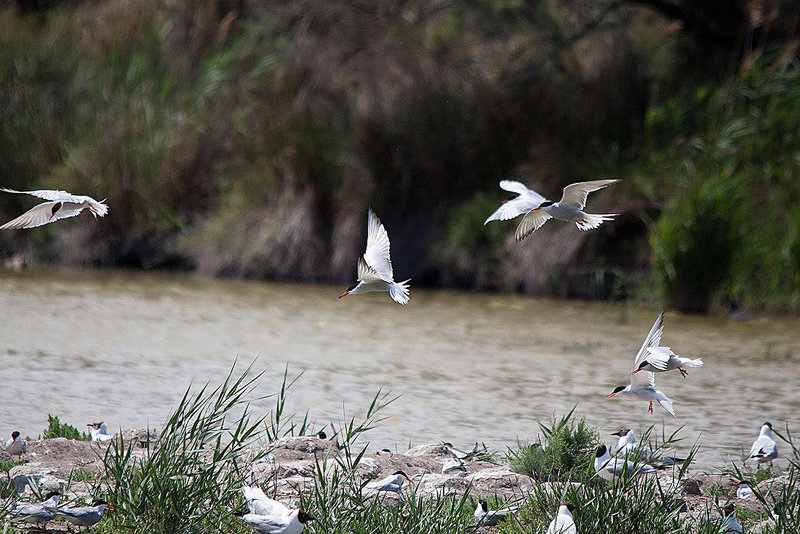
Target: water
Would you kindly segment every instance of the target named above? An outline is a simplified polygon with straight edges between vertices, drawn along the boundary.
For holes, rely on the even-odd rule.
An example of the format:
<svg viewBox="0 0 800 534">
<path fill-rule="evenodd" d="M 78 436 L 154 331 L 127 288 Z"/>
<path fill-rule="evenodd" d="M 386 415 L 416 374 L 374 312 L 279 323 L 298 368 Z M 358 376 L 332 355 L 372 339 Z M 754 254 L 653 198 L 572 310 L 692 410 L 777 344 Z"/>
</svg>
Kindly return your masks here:
<svg viewBox="0 0 800 534">
<path fill-rule="evenodd" d="M 676 400 L 677 421 L 656 404 L 654 416 L 647 413 L 647 403 L 605 396 L 628 378 L 635 354 L 659 310 L 631 306 L 412 289 L 410 305 L 401 307 L 379 293 L 336 299 L 344 287 L 210 280 L 181 275 L 82 271 L 5 273 L 0 276 L 0 399 L 0 433 L 7 436 L 14 428 L 34 437 L 46 427 L 48 413 L 83 430 L 86 423 L 103 418 L 111 428 L 158 427 L 190 383 L 221 382 L 236 357 L 241 368 L 254 361 L 255 371 L 267 370 L 256 393 L 276 393 L 287 364 L 290 377 L 305 372 L 290 392 L 288 410 L 302 414 L 307 410 L 318 426 L 342 419 L 342 414 L 361 416 L 378 390 L 401 396 L 381 413 L 388 418 L 368 434 L 372 448 L 405 449 L 408 445 L 447 440 L 465 448 L 478 440 L 497 450 L 537 437 L 539 423 L 564 414 L 577 404 L 576 413 L 601 428 L 601 437 L 608 445 L 615 439 L 608 434 L 626 425 L 640 432 L 651 424 L 670 433 L 683 424 L 684 452 L 696 439 L 702 444 L 697 465 L 711 470 L 748 449 L 765 419 L 781 430 L 787 422 L 796 430 L 800 408 L 800 323 L 797 319 L 738 322 L 668 312 L 662 342 L 684 357 L 702 357 L 706 366 L 691 370 L 685 380 L 676 372 L 657 375 L 657 387 Z M 260 414 L 272 408 L 274 399 L 255 403 Z"/>
</svg>

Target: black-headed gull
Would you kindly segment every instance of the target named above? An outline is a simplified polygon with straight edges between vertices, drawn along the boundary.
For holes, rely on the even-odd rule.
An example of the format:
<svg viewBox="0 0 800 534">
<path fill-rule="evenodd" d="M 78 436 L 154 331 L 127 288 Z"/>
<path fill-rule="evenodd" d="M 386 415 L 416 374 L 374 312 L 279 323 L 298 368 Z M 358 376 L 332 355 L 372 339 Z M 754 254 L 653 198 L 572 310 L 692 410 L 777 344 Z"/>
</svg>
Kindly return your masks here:
<svg viewBox="0 0 800 534">
<path fill-rule="evenodd" d="M 743 533 L 744 531 L 743 527 L 738 521 L 735 514 L 735 507 L 733 503 L 729 503 L 724 509 L 723 514 L 723 522 L 718 532 L 725 533 Z"/>
<path fill-rule="evenodd" d="M 525 214 L 515 233 L 516 240 L 520 241 L 542 226 L 546 221 L 552 218 L 568 222 L 575 223 L 578 228 L 585 231 L 598 227 L 605 221 L 611 220 L 618 214 L 588 214 L 583 211 L 589 193 L 606 187 L 618 181 L 617 179 L 609 179 L 575 183 L 567 186 L 563 189 L 561 201 L 556 202 L 550 201 L 533 191 L 518 182 L 508 181 L 501 182 L 501 188 L 520 194 L 519 196 L 507 201 L 488 218 L 486 222 L 493 220 L 503 220 Z"/>
<path fill-rule="evenodd" d="M 35 524 L 42 527 L 48 522 L 54 519 L 56 515 L 56 509 L 60 495 L 58 492 L 51 492 L 46 495 L 45 500 L 40 503 L 20 504 L 10 510 L 10 517 L 19 518 L 24 522 Z"/>
<path fill-rule="evenodd" d="M 100 499 L 95 499 L 92 506 L 80 507 L 75 507 L 57 508 L 55 511 L 69 522 L 78 526 L 86 527 L 90 527 L 98 523 L 102 520 L 104 513 L 106 509 L 112 509 L 114 508 L 105 501 Z"/>
<path fill-rule="evenodd" d="M 305 529 L 305 524 L 315 518 L 302 510 L 295 510 L 286 515 L 273 515 L 245 514 L 240 518 L 245 522 L 255 531 L 261 534 L 299 534 Z"/>
<path fill-rule="evenodd" d="M 26 440 L 22 437 L 19 431 L 13 431 L 11 435 L 11 439 L 8 440 L 6 444 L 6 451 L 9 455 L 13 456 L 17 456 L 21 459 L 22 455 L 26 452 L 27 448 L 27 444 Z"/>
<path fill-rule="evenodd" d="M 103 421 L 98 420 L 88 424 L 87 425 L 91 439 L 91 441 L 106 441 L 110 440 L 113 436 L 108 433 L 107 426 Z"/>
<path fill-rule="evenodd" d="M 672 407 L 675 400 L 670 398 L 655 388 L 655 374 L 650 371 L 632 372 L 639 369 L 642 361 L 644 361 L 651 348 L 658 347 L 663 330 L 663 322 L 664 312 L 662 311 L 658 317 L 635 358 L 631 376 L 631 383 L 627 386 L 619 386 L 607 396 L 610 398 L 616 395 L 629 396 L 643 400 L 649 401 L 649 412 L 653 413 L 653 401 L 659 402 L 673 417 L 677 417 Z"/>
<path fill-rule="evenodd" d="M 476 503 L 476 508 L 474 512 L 474 517 L 477 523 L 482 526 L 493 526 L 504 520 L 516 511 L 515 509 L 508 508 L 496 510 L 490 510 L 486 501 L 482 499 L 479 499 L 475 501 Z"/>
<path fill-rule="evenodd" d="M 610 435 L 618 436 L 618 440 L 614 454 L 615 456 L 632 458 L 637 457 L 643 462 L 652 464 L 657 463 L 672 465 L 683 462 L 687 459 L 672 457 L 661 453 L 648 447 L 644 447 L 637 442 L 633 431 L 627 428 L 623 428 L 615 432 Z"/>
<path fill-rule="evenodd" d="M 766 421 L 762 426 L 758 437 L 754 442 L 751 447 L 750 453 L 747 459 L 757 459 L 758 463 L 771 462 L 778 457 L 778 453 L 772 430 L 772 424 Z"/>
<path fill-rule="evenodd" d="M 556 515 L 551 522 L 548 527 L 546 534 L 578 534 L 577 531 L 572 514 L 572 512 L 575 508 L 575 506 L 567 502 L 560 505 Z"/>
<path fill-rule="evenodd" d="M 596 473 L 604 479 L 611 481 L 625 474 L 628 476 L 651 473 L 659 469 L 645 463 L 638 463 L 622 458 L 612 458 L 606 446 L 602 444 L 597 447 L 595 454 L 594 465 Z"/>
<path fill-rule="evenodd" d="M 410 479 L 403 471 L 399 470 L 390 475 L 377 481 L 368 483 L 366 487 L 371 490 L 378 491 L 398 492 L 401 490 L 404 480 L 412 481 Z"/>
<path fill-rule="evenodd" d="M 31 228 L 38 227 L 56 220 L 77 216 L 83 209 L 88 208 L 95 218 L 105 216 L 108 211 L 108 206 L 103 204 L 104 200 L 99 202 L 89 196 L 73 195 L 65 191 L 52 190 L 19 191 L 6 188 L 0 188 L 2 192 L 21 194 L 28 194 L 48 201 L 37 205 L 18 217 L 0 226 L 0 230 Z"/>
<path fill-rule="evenodd" d="M 388 291 L 393 300 L 403 305 L 407 304 L 409 297 L 409 279 L 403 282 L 394 282 L 393 271 L 390 256 L 390 243 L 386 230 L 371 207 L 368 212 L 368 230 L 366 250 L 363 256 L 358 259 L 357 274 L 358 282 L 342 294 L 339 298 L 349 295 L 377 291 Z"/>
</svg>

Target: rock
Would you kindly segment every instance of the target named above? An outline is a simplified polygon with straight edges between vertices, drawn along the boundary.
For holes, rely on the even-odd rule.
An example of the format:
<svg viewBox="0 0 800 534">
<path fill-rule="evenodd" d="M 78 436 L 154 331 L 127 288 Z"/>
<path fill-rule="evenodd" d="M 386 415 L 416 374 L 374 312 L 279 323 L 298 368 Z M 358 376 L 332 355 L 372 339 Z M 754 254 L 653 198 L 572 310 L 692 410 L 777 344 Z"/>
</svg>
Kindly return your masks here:
<svg viewBox="0 0 800 534">
<path fill-rule="evenodd" d="M 441 444 L 423 444 L 409 449 L 405 454 L 406 456 L 415 457 L 422 457 L 420 456 L 429 457 L 452 457 L 453 455 L 445 445 Z"/>
<path fill-rule="evenodd" d="M 488 495 L 509 496 L 515 493 L 524 492 L 530 492 L 534 486 L 534 481 L 531 477 L 513 472 L 502 466 L 481 470 L 464 478 L 471 483 L 473 492 L 482 495 Z"/>
<path fill-rule="evenodd" d="M 685 479 L 683 482 L 683 493 L 687 495 L 701 495 L 702 493 L 701 487 L 703 483 L 700 479 Z"/>
<path fill-rule="evenodd" d="M 43 494 L 52 491 L 64 491 L 68 482 L 56 476 L 57 469 L 42 466 L 40 462 L 30 462 L 32 463 L 14 466 L 9 472 L 9 477 L 14 488 L 17 493 L 22 494 L 26 492 L 28 486 L 36 486 L 37 491 Z"/>
<path fill-rule="evenodd" d="M 418 494 L 444 496 L 462 494 L 469 488 L 469 482 L 463 477 L 432 473 L 427 473 L 422 475 L 419 481 L 415 481 L 417 485 L 416 488 Z"/>
</svg>

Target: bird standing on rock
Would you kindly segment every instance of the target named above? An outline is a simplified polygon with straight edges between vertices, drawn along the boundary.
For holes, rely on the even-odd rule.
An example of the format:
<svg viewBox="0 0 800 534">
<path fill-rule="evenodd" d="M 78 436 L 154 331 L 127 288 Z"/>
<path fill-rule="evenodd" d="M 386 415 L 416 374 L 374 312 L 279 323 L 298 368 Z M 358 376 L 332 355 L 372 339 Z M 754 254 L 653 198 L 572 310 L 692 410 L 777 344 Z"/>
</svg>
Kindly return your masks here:
<svg viewBox="0 0 800 534">
<path fill-rule="evenodd" d="M 778 455 L 776 443 L 773 436 L 772 425 L 770 422 L 765 422 L 761 428 L 759 436 L 752 445 L 748 459 L 757 459 L 758 464 L 769 462 L 771 467 L 773 461 Z"/>
<path fill-rule="evenodd" d="M 403 483 L 406 479 L 411 483 L 410 479 L 403 471 L 399 470 L 390 475 L 377 481 L 371 482 L 365 486 L 369 489 L 377 491 L 399 492 L 402 488 Z"/>
<path fill-rule="evenodd" d="M 48 201 L 32 208 L 18 217 L 0 226 L 0 230 L 11 229 L 21 229 L 38 227 L 56 220 L 77 216 L 84 208 L 89 209 L 95 218 L 105 216 L 108 211 L 108 206 L 101 201 L 97 201 L 89 196 L 73 195 L 65 191 L 52 190 L 19 191 L 6 188 L 0 188 L 3 192 L 19 194 L 28 194 Z"/>
<path fill-rule="evenodd" d="M 484 499 L 479 499 L 475 501 L 476 503 L 476 508 L 474 512 L 474 517 L 478 525 L 485 526 L 494 526 L 503 521 L 509 516 L 514 513 L 515 510 L 508 508 L 496 510 L 489 510 L 488 504 Z"/>
<path fill-rule="evenodd" d="M 386 230 L 371 207 L 368 212 L 368 232 L 366 250 L 363 256 L 358 259 L 357 272 L 358 282 L 342 294 L 339 298 L 349 295 L 370 292 L 379 292 L 388 291 L 393 300 L 403 305 L 407 304 L 409 299 L 409 285 L 410 279 L 403 282 L 395 282 L 393 276 L 393 270 L 390 257 L 390 243 Z"/>
</svg>

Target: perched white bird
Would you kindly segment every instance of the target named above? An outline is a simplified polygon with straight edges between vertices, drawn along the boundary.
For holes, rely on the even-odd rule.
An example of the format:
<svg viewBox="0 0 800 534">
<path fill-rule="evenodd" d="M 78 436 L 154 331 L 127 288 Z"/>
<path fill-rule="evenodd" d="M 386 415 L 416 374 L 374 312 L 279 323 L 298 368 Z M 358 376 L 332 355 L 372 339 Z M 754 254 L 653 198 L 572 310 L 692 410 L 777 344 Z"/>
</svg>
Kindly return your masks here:
<svg viewBox="0 0 800 534">
<path fill-rule="evenodd" d="M 610 434 L 618 437 L 618 441 L 615 450 L 614 455 L 618 457 L 625 457 L 632 458 L 637 457 L 643 462 L 652 464 L 657 463 L 672 465 L 683 462 L 687 459 L 673 457 L 663 454 L 657 450 L 645 447 L 638 443 L 632 430 L 627 428 L 622 428 L 617 432 Z"/>
<path fill-rule="evenodd" d="M 510 219 L 524 213 L 525 214 L 516 231 L 515 237 L 519 242 L 539 228 L 548 220 L 552 218 L 576 224 L 578 228 L 585 231 L 598 227 L 602 222 L 611 220 L 618 214 L 588 214 L 583 211 L 589 193 L 603 188 L 620 180 L 610 179 L 575 183 L 564 187 L 561 200 L 557 202 L 547 200 L 537 193 L 528 189 L 520 182 L 506 181 L 501 182 L 501 188 L 520 194 L 519 196 L 507 201 L 485 221 Z"/>
<path fill-rule="evenodd" d="M 57 492 L 51 492 L 46 495 L 45 500 L 40 503 L 24 504 L 20 504 L 14 507 L 10 512 L 11 517 L 19 518 L 24 522 L 36 524 L 42 528 L 48 522 L 54 519 L 56 515 L 55 508 L 57 507 L 60 494 Z"/>
<path fill-rule="evenodd" d="M 86 527 L 90 527 L 100 522 L 106 509 L 113 509 L 113 507 L 103 500 L 97 499 L 93 501 L 92 506 L 59 508 L 55 509 L 57 513 L 65 518 L 69 522 L 78 526 Z"/>
<path fill-rule="evenodd" d="M 390 243 L 386 230 L 371 207 L 368 212 L 368 232 L 366 250 L 363 256 L 358 259 L 357 273 L 358 282 L 342 294 L 339 298 L 352 294 L 357 294 L 376 291 L 388 291 L 392 299 L 401 304 L 406 305 L 409 299 L 409 279 L 403 282 L 395 282 L 393 276 L 393 270 L 390 257 Z"/>
<path fill-rule="evenodd" d="M 87 425 L 91 439 L 91 441 L 105 441 L 109 440 L 113 437 L 108 433 L 107 426 L 104 422 L 99 420 L 92 423 L 87 424 Z"/>
<path fill-rule="evenodd" d="M 27 448 L 27 443 L 25 439 L 21 437 L 20 431 L 13 431 L 11 437 L 6 444 L 6 451 L 9 455 L 14 456 L 19 456 L 21 460 L 22 455 L 26 452 Z"/>
<path fill-rule="evenodd" d="M 366 487 L 369 489 L 377 491 L 382 491 L 399 492 L 401 489 L 404 481 L 407 480 L 411 482 L 410 478 L 402 471 L 396 471 L 395 473 L 377 481 L 368 483 Z"/>
<path fill-rule="evenodd" d="M 246 502 L 251 514 L 271 516 L 286 516 L 290 515 L 292 511 L 282 503 L 266 496 L 260 487 L 256 485 L 250 486 L 243 486 L 242 490 Z"/>
<path fill-rule="evenodd" d="M 78 195 L 73 195 L 65 191 L 52 190 L 19 191 L 6 188 L 0 188 L 2 192 L 21 194 L 28 194 L 48 201 L 37 205 L 15 219 L 0 226 L 0 230 L 30 228 L 41 226 L 55 220 L 77 216 L 84 208 L 88 208 L 95 218 L 104 216 L 108 211 L 108 206 L 103 204 L 104 200 L 99 202 L 88 196 Z"/>
<path fill-rule="evenodd" d="M 476 508 L 474 512 L 474 518 L 479 525 L 486 526 L 493 526 L 504 520 L 517 510 L 510 508 L 495 510 L 489 510 L 487 502 L 481 498 L 476 501 Z"/>
<path fill-rule="evenodd" d="M 732 502 L 725 507 L 723 517 L 723 522 L 720 528 L 719 532 L 724 533 L 743 533 L 744 531 L 743 527 L 738 521 L 735 514 L 735 507 Z"/>
<path fill-rule="evenodd" d="M 603 478 L 610 481 L 621 476 L 625 473 L 629 476 L 651 473 L 659 469 L 645 463 L 635 463 L 632 461 L 621 458 L 612 458 L 606 446 L 602 444 L 597 447 L 594 463 L 594 467 L 597 474 Z"/>
<path fill-rule="evenodd" d="M 286 515 L 272 515 L 246 514 L 241 517 L 250 527 L 260 534 L 300 534 L 304 529 L 306 523 L 315 518 L 302 510 L 295 510 Z"/>
<path fill-rule="evenodd" d="M 737 491 L 736 495 L 738 499 L 748 499 L 753 496 L 753 491 L 749 484 L 745 482 L 740 482 L 734 485 L 737 487 Z"/>
<path fill-rule="evenodd" d="M 675 400 L 668 397 L 655 388 L 655 374 L 650 371 L 635 372 L 639 367 L 646 357 L 650 348 L 658 347 L 662 333 L 664 312 L 662 311 L 658 317 L 635 358 L 631 376 L 631 383 L 627 386 L 619 386 L 607 396 L 610 398 L 616 395 L 629 396 L 643 400 L 649 401 L 649 412 L 653 413 L 653 401 L 659 402 L 673 417 L 677 417 L 672 407 Z"/>
<path fill-rule="evenodd" d="M 572 511 L 576 508 L 570 503 L 562 503 L 559 508 L 556 515 L 549 525 L 546 534 L 578 534 L 573 518 Z"/>
<path fill-rule="evenodd" d="M 771 422 L 765 422 L 761 428 L 759 436 L 752 445 L 748 459 L 757 459 L 758 463 L 771 462 L 778 457 L 778 453 L 776 444 L 773 435 Z"/>
<path fill-rule="evenodd" d="M 485 220 L 484 225 L 491 221 L 502 221 L 509 220 L 526 213 L 538 207 L 548 199 L 538 193 L 528 188 L 520 182 L 509 180 L 503 180 L 499 182 L 500 188 L 510 192 L 517 193 L 517 196 L 511 198 L 503 202 L 497 210 Z"/>
<path fill-rule="evenodd" d="M 462 460 L 466 459 L 470 459 L 475 456 L 482 452 L 486 452 L 486 448 L 485 444 L 481 448 L 476 441 L 473 447 L 470 451 L 464 451 L 460 449 L 455 448 L 452 444 L 453 443 L 445 442 L 443 444 L 447 449 L 451 453 L 457 458 Z"/>
<path fill-rule="evenodd" d="M 441 473 L 446 475 L 461 476 L 465 476 L 467 473 L 467 468 L 463 461 L 457 457 L 452 457 L 446 459 L 443 463 Z"/>
</svg>

